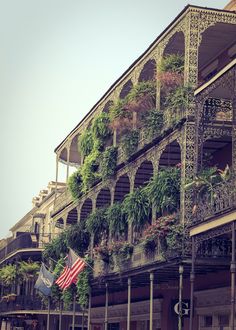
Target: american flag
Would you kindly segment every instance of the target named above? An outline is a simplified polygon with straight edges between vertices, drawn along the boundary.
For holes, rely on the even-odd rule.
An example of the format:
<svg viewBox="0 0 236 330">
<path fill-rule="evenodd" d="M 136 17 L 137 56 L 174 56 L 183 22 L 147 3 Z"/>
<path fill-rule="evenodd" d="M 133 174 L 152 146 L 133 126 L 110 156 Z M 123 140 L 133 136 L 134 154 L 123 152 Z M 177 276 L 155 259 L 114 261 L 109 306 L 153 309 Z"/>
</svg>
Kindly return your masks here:
<svg viewBox="0 0 236 330">
<path fill-rule="evenodd" d="M 71 249 L 69 249 L 69 252 L 67 256 L 66 265 L 63 270 L 61 274 L 55 283 L 62 289 L 67 289 L 72 283 L 76 283 L 78 274 L 83 271 L 83 270 L 86 265 L 85 261 L 81 258 Z"/>
</svg>

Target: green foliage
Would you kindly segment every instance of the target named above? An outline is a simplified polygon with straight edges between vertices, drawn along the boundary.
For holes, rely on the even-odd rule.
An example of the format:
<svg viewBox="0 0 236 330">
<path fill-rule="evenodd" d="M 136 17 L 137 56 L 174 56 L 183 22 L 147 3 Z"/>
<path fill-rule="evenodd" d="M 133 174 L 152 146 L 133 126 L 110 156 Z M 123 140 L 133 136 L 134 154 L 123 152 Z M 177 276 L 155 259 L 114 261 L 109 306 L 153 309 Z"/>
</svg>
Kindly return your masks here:
<svg viewBox="0 0 236 330">
<path fill-rule="evenodd" d="M 93 148 L 94 143 L 93 136 L 91 129 L 86 129 L 81 135 L 78 140 L 78 148 L 80 152 L 81 152 L 83 156 L 88 156 L 91 152 Z"/>
<path fill-rule="evenodd" d="M 81 189 L 82 191 L 82 185 L 83 181 L 82 180 L 82 176 L 79 168 L 77 171 L 72 174 L 69 178 L 67 183 L 68 187 L 73 199 L 75 200 L 81 196 L 82 194 Z"/>
<path fill-rule="evenodd" d="M 17 275 L 17 270 L 16 265 L 10 265 L 10 264 L 5 266 L 0 269 L 0 281 L 1 285 L 6 286 L 4 287 L 8 287 L 12 286 L 15 283 Z"/>
<path fill-rule="evenodd" d="M 128 94 L 126 98 L 126 102 L 129 103 L 129 102 L 138 101 L 142 99 L 143 99 L 143 97 L 147 96 L 147 95 L 154 100 L 155 100 L 156 90 L 155 82 L 153 81 L 142 81 L 144 82 L 139 82 L 137 85 L 133 86 L 131 90 Z"/>
<path fill-rule="evenodd" d="M 108 225 L 106 215 L 106 208 L 99 208 L 89 215 L 86 221 L 86 227 L 89 233 L 94 235 L 94 240 L 96 244 L 99 240 L 101 240 L 103 234 L 107 235 L 108 233 Z"/>
<path fill-rule="evenodd" d="M 88 155 L 85 160 L 83 165 L 81 166 L 80 171 L 82 178 L 83 183 L 82 187 L 82 191 L 85 192 L 94 184 L 97 179 L 99 179 L 99 174 L 95 171 L 97 171 L 99 165 L 100 153 L 98 150 L 93 150 L 93 152 Z"/>
<path fill-rule="evenodd" d="M 161 254 L 166 253 L 166 251 L 171 252 L 175 251 L 179 253 L 182 252 L 183 242 L 183 226 L 179 222 L 179 218 L 178 214 L 174 213 L 174 214 L 164 216 L 159 218 L 145 230 L 141 239 L 141 245 L 145 253 L 148 254 L 153 253 L 157 247 L 159 241 L 161 244 Z"/>
<path fill-rule="evenodd" d="M 130 259 L 133 253 L 133 245 L 129 243 L 121 241 L 114 241 L 109 247 L 109 248 L 113 257 L 114 264 L 120 269 L 124 268 L 126 266 L 126 262 Z"/>
<path fill-rule="evenodd" d="M 165 99 L 164 104 L 165 108 L 174 114 L 176 110 L 184 110 L 188 108 L 189 104 L 189 100 L 191 99 L 193 93 L 193 89 L 191 88 L 193 87 L 180 85 L 169 93 L 168 94 Z"/>
<path fill-rule="evenodd" d="M 169 213 L 173 213 L 179 209 L 180 201 L 180 169 L 176 167 L 170 167 L 161 170 L 151 179 L 149 183 L 145 188 L 147 195 L 149 199 L 157 208 L 157 212 L 161 214 L 165 212 Z"/>
<path fill-rule="evenodd" d="M 66 255 L 68 251 L 68 247 L 70 247 L 82 256 L 86 252 L 89 244 L 89 234 L 87 231 L 83 222 L 82 222 L 69 227 L 64 231 L 62 232 L 54 239 L 48 244 L 46 246 L 43 252 L 43 258 L 46 260 L 50 258 L 57 260 Z"/>
<path fill-rule="evenodd" d="M 194 189 L 196 191 L 197 195 L 197 199 L 202 198 L 206 193 L 208 194 L 210 198 L 210 202 L 213 203 L 214 199 L 214 189 L 215 187 L 223 182 L 227 182 L 230 179 L 231 175 L 229 166 L 227 165 L 224 170 L 221 170 L 216 167 L 207 167 L 200 171 L 194 179 L 193 181 L 185 185 L 186 190 L 190 189 Z"/>
<path fill-rule="evenodd" d="M 87 251 L 89 244 L 90 236 L 85 226 L 85 222 L 81 222 L 70 227 L 66 230 L 66 234 L 67 246 L 71 248 L 81 256 L 83 256 L 86 251 Z"/>
<path fill-rule="evenodd" d="M 77 283 L 77 289 L 78 301 L 81 307 L 84 309 L 88 307 L 88 302 L 90 286 L 90 282 L 92 277 L 92 270 L 88 265 L 79 275 Z M 91 259 L 88 257 L 86 257 L 85 260 L 88 264 L 92 267 L 93 264 Z"/>
<path fill-rule="evenodd" d="M 145 137 L 150 138 L 152 138 L 157 135 L 160 134 L 163 127 L 163 112 L 159 111 L 155 109 L 151 109 L 143 114 L 142 119 L 145 136 Z"/>
<path fill-rule="evenodd" d="M 92 131 L 93 140 L 99 140 L 103 142 L 104 142 L 104 140 L 110 136 L 111 132 L 109 126 L 109 117 L 107 113 L 101 113 L 101 114 L 94 118 L 92 125 L 91 131 Z"/>
<path fill-rule="evenodd" d="M 67 310 L 72 306 L 74 298 L 74 296 L 76 293 L 76 287 L 73 283 L 68 289 L 63 290 L 62 295 L 62 299 L 64 304 L 64 308 Z"/>
<path fill-rule="evenodd" d="M 118 237 L 123 236 L 127 233 L 128 229 L 128 226 L 127 217 L 123 209 L 123 205 L 119 203 L 115 203 L 107 209 L 106 218 L 107 216 L 107 221 L 109 225 L 109 229 L 110 233 L 113 237 L 120 238 Z"/>
<path fill-rule="evenodd" d="M 118 148 L 113 146 L 106 148 L 101 157 L 100 167 L 100 171 L 102 179 L 105 180 L 113 176 L 115 173 L 117 162 Z"/>
<path fill-rule="evenodd" d="M 126 103 L 126 100 L 124 99 L 119 99 L 112 105 L 111 106 L 109 110 L 109 117 L 111 122 L 117 119 L 127 118 L 131 118 L 132 116 L 132 114 L 128 111 L 127 111 L 125 107 Z"/>
<path fill-rule="evenodd" d="M 62 296 L 62 292 L 58 285 L 54 283 L 58 279 L 62 272 L 64 268 L 65 260 L 64 258 L 60 258 L 55 266 L 53 273 L 54 273 L 55 279 L 53 286 L 52 284 L 51 291 L 51 296 L 53 301 L 55 302 L 59 302 L 61 300 Z"/>
<path fill-rule="evenodd" d="M 45 246 L 45 248 L 43 252 L 43 257 L 46 261 L 47 260 L 50 258 L 57 260 L 66 255 L 66 254 L 68 250 L 67 240 L 67 236 L 66 231 L 63 231 L 55 238 L 49 243 Z"/>
<path fill-rule="evenodd" d="M 137 130 L 131 130 L 126 133 L 126 134 L 122 136 L 121 145 L 122 151 L 123 149 L 124 154 L 127 159 L 137 150 L 139 141 L 139 131 Z"/>
<path fill-rule="evenodd" d="M 128 194 L 125 198 L 123 204 L 125 213 L 126 213 L 128 218 L 128 222 L 132 225 L 135 231 L 138 231 L 142 229 L 147 222 L 150 215 L 150 205 L 148 197 L 145 190 L 140 188 L 136 190 L 132 193 Z"/>
<path fill-rule="evenodd" d="M 18 273 L 21 278 L 25 280 L 30 278 L 35 279 L 38 275 L 38 274 L 40 267 L 38 263 L 37 262 L 33 262 L 29 261 L 30 262 L 21 261 L 18 265 Z"/>
<path fill-rule="evenodd" d="M 159 66 L 159 71 L 162 72 L 170 72 L 183 73 L 184 69 L 184 58 L 182 55 L 176 54 L 169 54 L 171 55 L 167 55 L 164 57 L 162 59 Z"/>
</svg>

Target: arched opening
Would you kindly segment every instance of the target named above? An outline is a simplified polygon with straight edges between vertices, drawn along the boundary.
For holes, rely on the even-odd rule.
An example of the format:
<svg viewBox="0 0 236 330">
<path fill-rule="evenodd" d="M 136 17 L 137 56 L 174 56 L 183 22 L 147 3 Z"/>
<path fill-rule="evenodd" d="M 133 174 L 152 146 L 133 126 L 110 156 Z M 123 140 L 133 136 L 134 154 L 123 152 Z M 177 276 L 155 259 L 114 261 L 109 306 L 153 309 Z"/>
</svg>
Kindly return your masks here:
<svg viewBox="0 0 236 330">
<path fill-rule="evenodd" d="M 128 94 L 132 88 L 133 86 L 133 84 L 131 80 L 128 80 L 124 85 L 121 91 L 119 97 L 121 98 L 119 99 L 124 99 Z"/>
<path fill-rule="evenodd" d="M 80 221 L 82 222 L 86 220 L 89 215 L 92 211 L 92 200 L 89 198 L 85 200 L 81 208 L 80 215 Z"/>
<path fill-rule="evenodd" d="M 113 105 L 113 101 L 109 100 L 105 105 L 102 111 L 102 112 L 109 113 L 109 110 L 112 105 Z"/>
<path fill-rule="evenodd" d="M 187 92 L 184 88 L 184 64 L 185 44 L 185 40 L 183 32 L 176 32 L 170 39 L 164 50 L 162 59 L 160 65 L 158 69 L 158 76 L 157 78 L 160 82 L 161 89 L 160 92 L 160 105 L 162 110 L 164 110 L 164 122 L 166 127 L 173 126 L 180 118 L 184 109 L 178 109 L 181 107 L 180 103 L 184 101 L 178 97 Z M 179 98 L 179 104 L 177 101 Z M 177 108 L 176 104 L 178 104 L 178 108 Z"/>
<path fill-rule="evenodd" d="M 170 39 L 168 43 L 165 48 L 163 55 L 164 57 L 167 55 L 176 54 L 184 56 L 185 51 L 184 34 L 184 33 L 180 31 L 181 32 L 176 32 Z"/>
<path fill-rule="evenodd" d="M 181 164 L 181 152 L 180 147 L 177 141 L 176 140 L 171 143 L 167 145 L 160 158 L 159 165 L 160 168 L 177 166 L 175 165 Z"/>
<path fill-rule="evenodd" d="M 120 176 L 116 183 L 114 195 L 114 202 L 122 202 L 127 194 L 130 192 L 130 183 L 129 178 L 127 174 L 123 174 L 125 175 Z"/>
<path fill-rule="evenodd" d="M 141 164 L 136 173 L 135 178 L 134 184 L 134 188 L 142 187 L 146 185 L 152 177 L 153 175 L 153 165 L 151 161 L 147 161 L 147 160 Z"/>
<path fill-rule="evenodd" d="M 105 188 L 101 189 L 101 190 L 97 196 L 96 204 L 96 208 L 99 208 L 109 206 L 111 203 L 111 194 L 109 188 Z"/>
<path fill-rule="evenodd" d="M 75 208 L 71 210 L 68 214 L 66 222 L 67 225 L 75 225 L 77 223 L 78 219 L 77 209 Z"/>
<path fill-rule="evenodd" d="M 156 71 L 156 61 L 153 59 L 151 59 L 145 63 L 138 79 L 139 82 L 154 80 L 155 79 Z"/>
<path fill-rule="evenodd" d="M 79 134 L 77 134 L 72 140 L 70 147 L 69 156 L 69 160 L 70 164 L 76 166 L 80 164 L 81 164 L 81 156 L 78 150 L 78 142 Z"/>
<path fill-rule="evenodd" d="M 58 218 L 60 219 L 57 219 L 55 223 L 55 227 L 59 229 L 64 229 L 64 220 L 62 218 Z"/>
<path fill-rule="evenodd" d="M 235 57 L 236 53 L 235 34 L 236 36 L 236 25 L 223 23 L 216 23 L 215 25 L 210 27 L 203 32 L 202 35 L 201 43 L 199 47 L 198 65 L 199 69 L 198 71 L 199 73 L 198 80 L 199 78 L 199 84 L 206 82 L 231 61 Z M 217 43 L 216 40 L 216 35 L 217 37 Z"/>
</svg>

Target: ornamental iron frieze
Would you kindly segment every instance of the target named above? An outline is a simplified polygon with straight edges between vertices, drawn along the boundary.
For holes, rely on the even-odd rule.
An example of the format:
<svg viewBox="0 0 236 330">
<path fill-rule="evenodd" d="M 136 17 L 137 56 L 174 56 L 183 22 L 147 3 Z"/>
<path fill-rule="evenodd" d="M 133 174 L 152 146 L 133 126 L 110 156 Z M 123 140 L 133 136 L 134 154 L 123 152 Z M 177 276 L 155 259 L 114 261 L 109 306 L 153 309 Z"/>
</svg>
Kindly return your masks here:
<svg viewBox="0 0 236 330">
<path fill-rule="evenodd" d="M 209 98 L 205 101 L 203 110 L 204 122 L 207 123 L 213 121 L 218 121 L 222 122 L 227 121 L 232 121 L 233 108 L 232 107 L 232 101 L 227 99 L 213 98 Z"/>
<path fill-rule="evenodd" d="M 198 234 L 195 238 L 195 244 L 196 250 L 194 251 L 198 251 L 199 248 L 201 243 L 207 240 L 213 239 L 220 236 L 231 233 L 232 231 L 232 224 L 230 223 L 215 228 L 205 232 Z"/>
</svg>

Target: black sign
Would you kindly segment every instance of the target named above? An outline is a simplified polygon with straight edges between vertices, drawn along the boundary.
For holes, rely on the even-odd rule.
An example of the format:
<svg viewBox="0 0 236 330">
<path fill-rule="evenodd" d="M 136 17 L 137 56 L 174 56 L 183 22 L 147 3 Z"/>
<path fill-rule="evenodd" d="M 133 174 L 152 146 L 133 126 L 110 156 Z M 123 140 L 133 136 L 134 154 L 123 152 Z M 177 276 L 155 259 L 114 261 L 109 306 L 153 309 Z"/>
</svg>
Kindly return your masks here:
<svg viewBox="0 0 236 330">
<path fill-rule="evenodd" d="M 190 316 L 190 300 L 185 299 L 183 300 L 182 301 L 182 317 L 184 317 L 189 318 Z M 180 305 L 179 300 L 173 300 L 172 303 L 172 309 L 176 315 L 179 315 L 180 311 Z"/>
</svg>

